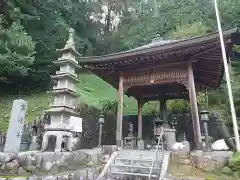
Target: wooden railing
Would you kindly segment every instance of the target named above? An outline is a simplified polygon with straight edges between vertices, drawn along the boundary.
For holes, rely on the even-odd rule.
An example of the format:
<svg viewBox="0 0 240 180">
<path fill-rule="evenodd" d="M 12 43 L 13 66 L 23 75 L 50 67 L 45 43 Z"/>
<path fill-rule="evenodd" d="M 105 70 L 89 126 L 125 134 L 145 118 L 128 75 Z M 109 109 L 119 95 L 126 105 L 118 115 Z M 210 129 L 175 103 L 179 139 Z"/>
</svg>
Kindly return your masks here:
<svg viewBox="0 0 240 180">
<path fill-rule="evenodd" d="M 161 150 L 163 154 L 163 135 L 162 133 L 159 137 L 156 149 L 155 153 L 156 151 L 156 156 L 155 160 L 154 158 L 150 167 L 149 176 L 148 174 L 149 180 L 151 180 L 152 171 L 155 164 L 159 163 L 159 165 L 163 162 L 159 162 L 159 157 L 158 156 L 160 143 L 161 145 Z"/>
<path fill-rule="evenodd" d="M 114 151 L 116 152 L 113 152 L 111 156 L 105 165 L 103 169 L 99 175 L 96 180 L 100 180 L 106 176 L 108 171 L 110 170 L 111 172 L 111 165 L 115 160 L 116 156 L 118 155 L 119 151 Z"/>
</svg>

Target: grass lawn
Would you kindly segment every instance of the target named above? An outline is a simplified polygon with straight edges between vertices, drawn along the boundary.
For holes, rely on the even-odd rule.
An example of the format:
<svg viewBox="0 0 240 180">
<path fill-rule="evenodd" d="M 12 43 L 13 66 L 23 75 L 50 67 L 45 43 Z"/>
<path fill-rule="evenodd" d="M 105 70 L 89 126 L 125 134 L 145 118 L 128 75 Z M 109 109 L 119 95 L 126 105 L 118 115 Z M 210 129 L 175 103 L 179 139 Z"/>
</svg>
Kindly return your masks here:
<svg viewBox="0 0 240 180">
<path fill-rule="evenodd" d="M 171 163 L 169 168 L 168 173 L 175 177 L 183 178 L 194 177 L 201 178 L 205 178 L 205 180 L 240 180 L 240 177 L 238 177 L 228 176 L 216 171 L 217 172 L 205 172 L 198 169 L 194 168 L 193 167 L 189 165 L 179 164 L 175 164 Z"/>
<path fill-rule="evenodd" d="M 14 100 L 17 99 L 22 99 L 27 101 L 28 103 L 27 116 L 25 121 L 30 122 L 28 121 L 33 121 L 37 116 L 41 115 L 41 114 L 46 107 L 48 107 L 50 101 L 50 97 L 45 93 L 40 93 L 38 94 L 18 95 L 2 95 L 0 98 L 0 132 L 6 131 L 7 130 L 11 112 L 12 105 Z"/>
</svg>

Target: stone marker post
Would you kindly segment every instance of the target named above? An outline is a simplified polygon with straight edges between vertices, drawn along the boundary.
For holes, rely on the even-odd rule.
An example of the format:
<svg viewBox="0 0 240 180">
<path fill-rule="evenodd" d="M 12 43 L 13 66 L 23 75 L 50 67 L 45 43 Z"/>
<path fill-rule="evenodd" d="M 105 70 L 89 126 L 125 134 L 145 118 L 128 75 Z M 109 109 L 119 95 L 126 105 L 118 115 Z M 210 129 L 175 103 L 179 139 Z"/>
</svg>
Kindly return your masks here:
<svg viewBox="0 0 240 180">
<path fill-rule="evenodd" d="M 165 128 L 164 131 L 164 136 L 165 134 L 164 138 L 165 136 L 166 148 L 167 150 L 171 150 L 172 146 L 176 143 L 176 130 L 174 129 Z"/>
<path fill-rule="evenodd" d="M 10 120 L 8 129 L 6 139 L 5 145 L 4 152 L 13 152 L 17 153 L 19 151 L 20 147 L 21 139 L 23 128 L 25 117 L 27 109 L 27 102 L 21 99 L 17 99 L 19 100 L 14 100 L 12 108 Z"/>
</svg>

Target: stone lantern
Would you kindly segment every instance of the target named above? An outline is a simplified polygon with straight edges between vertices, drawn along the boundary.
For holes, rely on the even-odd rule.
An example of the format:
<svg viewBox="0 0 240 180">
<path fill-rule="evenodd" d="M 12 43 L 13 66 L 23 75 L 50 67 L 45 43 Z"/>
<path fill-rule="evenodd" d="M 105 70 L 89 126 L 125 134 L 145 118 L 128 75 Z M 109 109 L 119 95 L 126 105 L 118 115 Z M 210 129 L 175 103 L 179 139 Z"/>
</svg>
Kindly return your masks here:
<svg viewBox="0 0 240 180">
<path fill-rule="evenodd" d="M 155 145 L 156 147 L 159 140 L 159 138 L 163 137 L 164 133 L 163 124 L 166 122 L 158 117 L 156 117 L 153 121 L 153 125 L 154 127 L 153 132 L 154 138 L 153 136 L 154 140 L 153 138 L 153 145 L 155 149 Z"/>
<path fill-rule="evenodd" d="M 134 149 L 136 146 L 136 138 L 133 134 L 133 123 L 130 121 L 129 123 L 128 136 L 124 138 L 124 147 L 126 148 L 130 148 Z"/>
<path fill-rule="evenodd" d="M 208 125 L 209 119 L 209 112 L 205 110 L 204 110 L 200 112 L 200 118 L 202 122 L 203 120 L 203 125 L 204 131 L 205 137 L 204 135 L 205 139 L 206 147 L 206 151 L 211 151 L 211 149 L 209 141 Z"/>
<path fill-rule="evenodd" d="M 99 126 L 99 135 L 98 146 L 101 147 L 102 139 L 102 129 L 104 122 L 104 117 L 103 113 L 101 113 L 98 120 Z"/>
</svg>

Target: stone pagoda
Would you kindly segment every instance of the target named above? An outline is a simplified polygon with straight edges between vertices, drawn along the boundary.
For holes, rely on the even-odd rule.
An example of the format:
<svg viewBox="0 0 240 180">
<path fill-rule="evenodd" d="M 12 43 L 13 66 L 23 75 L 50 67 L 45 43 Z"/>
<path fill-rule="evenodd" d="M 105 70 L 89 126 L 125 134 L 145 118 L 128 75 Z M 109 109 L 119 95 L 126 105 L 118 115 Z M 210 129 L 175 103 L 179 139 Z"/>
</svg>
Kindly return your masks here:
<svg viewBox="0 0 240 180">
<path fill-rule="evenodd" d="M 72 142 L 75 135 L 82 132 L 82 119 L 76 116 L 80 115 L 75 111 L 77 95 L 75 87 L 75 84 L 78 83 L 77 72 L 80 68 L 77 61 L 76 62 L 75 56 L 81 55 L 75 50 L 74 39 L 74 30 L 70 28 L 69 33 L 69 38 L 65 45 L 63 49 L 56 50 L 62 53 L 62 56 L 57 60 L 53 62 L 60 67 L 59 71 L 56 71 L 56 74 L 52 76 L 52 79 L 57 82 L 52 91 L 50 92 L 53 96 L 53 101 L 49 108 L 46 112 L 50 115 L 51 120 L 50 123 L 45 125 L 45 129 L 46 131 L 43 136 L 42 146 L 42 150 L 47 150 L 52 149 L 52 151 L 72 150 Z M 55 141 L 57 143 L 50 142 L 50 139 Z M 49 146 L 53 146 L 50 149 Z"/>
</svg>

